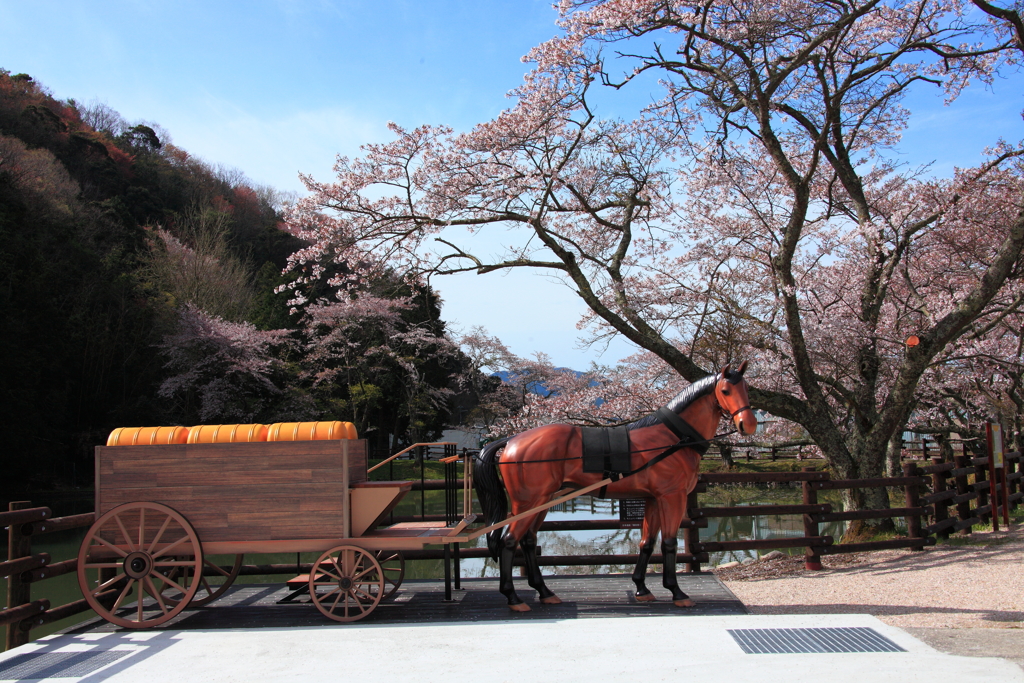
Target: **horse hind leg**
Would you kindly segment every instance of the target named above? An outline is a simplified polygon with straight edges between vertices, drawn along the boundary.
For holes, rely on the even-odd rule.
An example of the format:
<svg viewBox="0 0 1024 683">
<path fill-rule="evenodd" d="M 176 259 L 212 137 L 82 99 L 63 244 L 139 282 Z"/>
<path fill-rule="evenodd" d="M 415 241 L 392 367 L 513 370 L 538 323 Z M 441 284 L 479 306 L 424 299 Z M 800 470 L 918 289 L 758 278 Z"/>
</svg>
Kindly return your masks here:
<svg viewBox="0 0 1024 683">
<path fill-rule="evenodd" d="M 546 585 L 543 579 L 536 553 L 537 541 L 536 532 L 530 528 L 519 542 L 524 554 L 524 561 L 527 571 L 528 584 L 538 592 L 539 599 L 542 604 L 558 604 L 562 602 Z"/>
<path fill-rule="evenodd" d="M 516 593 L 513 583 L 512 576 L 513 563 L 515 550 L 519 542 L 510 530 L 505 533 L 502 539 L 499 557 L 499 569 L 500 573 L 499 590 L 506 598 L 510 609 L 517 612 L 526 612 L 531 610 Z"/>
</svg>

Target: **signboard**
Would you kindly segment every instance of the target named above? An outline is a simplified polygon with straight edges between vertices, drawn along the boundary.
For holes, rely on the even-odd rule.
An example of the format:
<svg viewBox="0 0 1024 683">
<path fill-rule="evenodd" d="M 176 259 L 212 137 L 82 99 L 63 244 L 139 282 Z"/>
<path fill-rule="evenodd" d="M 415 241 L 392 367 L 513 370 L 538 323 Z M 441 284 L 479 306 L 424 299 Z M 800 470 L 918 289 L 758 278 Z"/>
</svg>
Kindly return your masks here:
<svg viewBox="0 0 1024 683">
<path fill-rule="evenodd" d="M 1004 521 L 1009 528 L 1009 498 L 1004 455 L 1003 432 L 1000 423 L 989 422 L 986 429 L 989 455 L 989 481 L 991 514 L 993 530 L 998 532 L 998 520 L 1000 506 L 1002 509 Z"/>
<path fill-rule="evenodd" d="M 988 423 L 988 434 L 990 442 L 990 451 L 992 459 L 992 463 L 995 468 L 1004 468 L 1004 456 L 1003 433 L 999 423 Z"/>
<path fill-rule="evenodd" d="M 619 518 L 623 528 L 640 528 L 645 515 L 646 505 L 645 499 L 622 499 L 618 501 L 619 505 Z"/>
</svg>

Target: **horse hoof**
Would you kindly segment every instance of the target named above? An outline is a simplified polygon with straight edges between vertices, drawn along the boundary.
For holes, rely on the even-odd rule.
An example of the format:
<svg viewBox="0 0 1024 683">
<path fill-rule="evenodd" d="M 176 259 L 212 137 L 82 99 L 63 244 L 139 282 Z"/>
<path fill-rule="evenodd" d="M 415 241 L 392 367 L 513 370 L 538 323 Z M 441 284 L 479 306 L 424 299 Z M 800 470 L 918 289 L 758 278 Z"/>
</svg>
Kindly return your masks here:
<svg viewBox="0 0 1024 683">
<path fill-rule="evenodd" d="M 539 601 L 543 604 L 561 604 L 562 602 L 560 598 L 556 595 L 552 595 L 542 599 Z"/>
<path fill-rule="evenodd" d="M 636 595 L 635 597 L 637 601 L 642 602 L 652 602 L 656 601 L 656 597 L 650 593 L 640 595 Z"/>
<path fill-rule="evenodd" d="M 695 602 L 688 598 L 683 600 L 676 600 L 672 602 L 676 607 L 687 608 L 695 606 Z"/>
<path fill-rule="evenodd" d="M 527 604 L 523 603 L 519 603 L 517 604 L 510 604 L 509 607 L 512 611 L 517 612 L 528 612 L 532 610 Z"/>
</svg>

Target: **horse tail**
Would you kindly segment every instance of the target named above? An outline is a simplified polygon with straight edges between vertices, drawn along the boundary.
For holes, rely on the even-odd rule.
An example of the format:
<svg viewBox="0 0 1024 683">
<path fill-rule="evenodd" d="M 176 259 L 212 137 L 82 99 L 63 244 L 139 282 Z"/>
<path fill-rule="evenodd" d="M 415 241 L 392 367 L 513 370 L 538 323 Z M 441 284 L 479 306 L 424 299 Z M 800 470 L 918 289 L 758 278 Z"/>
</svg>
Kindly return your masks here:
<svg viewBox="0 0 1024 683">
<path fill-rule="evenodd" d="M 496 459 L 497 452 L 506 444 L 510 437 L 487 443 L 474 460 L 473 475 L 474 486 L 484 515 L 485 525 L 489 526 L 504 520 L 507 514 L 507 504 L 504 486 L 499 477 Z M 499 528 L 488 533 L 487 538 L 487 547 L 493 559 L 497 562 L 500 551 L 500 540 L 504 528 Z"/>
</svg>

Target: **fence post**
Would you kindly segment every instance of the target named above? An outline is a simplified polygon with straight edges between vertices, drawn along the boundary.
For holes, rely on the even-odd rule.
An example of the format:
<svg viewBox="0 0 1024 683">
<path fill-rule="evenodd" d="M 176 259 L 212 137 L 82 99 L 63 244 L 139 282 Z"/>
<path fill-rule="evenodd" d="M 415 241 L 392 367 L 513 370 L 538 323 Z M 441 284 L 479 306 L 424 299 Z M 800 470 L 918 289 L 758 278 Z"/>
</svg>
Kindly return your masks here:
<svg viewBox="0 0 1024 683">
<path fill-rule="evenodd" d="M 700 546 L 699 529 L 694 523 L 689 511 L 698 508 L 698 501 L 696 491 L 692 491 L 688 494 L 686 503 L 687 513 L 687 517 L 691 523 L 685 530 L 686 552 L 690 554 L 693 559 L 689 563 L 689 573 L 701 573 L 700 562 L 696 559 Z"/>
<path fill-rule="evenodd" d="M 808 546 L 805 549 L 805 568 L 809 570 L 822 570 L 821 558 L 820 555 L 814 547 Z M 803 504 L 808 505 L 814 505 L 818 503 L 817 496 L 817 490 L 813 488 L 810 481 L 802 481 Z M 817 537 L 819 534 L 819 526 L 810 514 L 803 514 L 803 520 L 805 537 Z M 806 467 L 801 470 L 807 472 L 814 471 L 814 468 Z"/>
<path fill-rule="evenodd" d="M 984 466 L 976 465 L 972 460 L 972 465 L 975 465 L 976 473 L 975 478 L 975 487 L 978 497 L 978 509 L 990 503 L 989 498 L 988 471 L 988 465 Z M 987 524 L 991 523 L 990 516 L 996 510 L 993 510 L 988 513 L 979 515 L 982 523 Z"/>
<path fill-rule="evenodd" d="M 32 584 L 22 581 L 20 572 L 8 576 L 7 598 L 6 607 L 10 609 L 31 602 L 30 590 Z M 23 524 L 10 524 L 9 529 L 8 556 L 10 560 L 31 555 L 31 536 L 22 533 Z M 29 642 L 30 637 L 28 631 L 23 631 L 20 627 L 20 622 L 13 622 L 6 626 L 5 650 L 9 650 Z M 28 501 L 9 502 L 9 511 L 31 508 L 32 504 Z"/>
<path fill-rule="evenodd" d="M 1014 473 L 1020 469 L 1020 455 L 1013 458 L 1007 457 L 1005 473 L 1007 484 L 1007 494 L 1008 498 L 1014 494 L 1019 487 L 1019 481 L 1009 479 Z M 1017 509 L 1017 502 L 1015 499 L 1009 506 L 1010 511 Z"/>
<path fill-rule="evenodd" d="M 923 538 L 921 518 L 921 514 L 911 514 L 906 517 L 908 536 L 910 538 Z M 904 486 L 905 496 L 905 505 L 909 508 L 915 508 L 920 507 L 919 484 L 907 484 Z M 918 467 L 913 463 L 906 463 L 902 466 L 904 477 L 918 476 Z M 923 550 L 923 547 L 916 547 L 912 550 Z"/>
<path fill-rule="evenodd" d="M 957 474 L 954 479 L 958 496 L 964 496 L 970 492 L 967 474 Z M 970 461 L 966 453 L 966 446 L 962 444 L 962 453 L 959 455 L 954 455 L 954 461 L 957 469 L 964 470 L 970 466 Z M 965 521 L 971 517 L 970 506 L 970 501 L 957 502 L 957 516 L 960 521 Z M 967 527 L 961 531 L 964 535 L 972 533 L 971 527 Z"/>
<path fill-rule="evenodd" d="M 932 474 L 932 479 L 933 493 L 938 494 L 947 491 L 947 484 L 946 480 L 949 476 L 948 472 L 936 472 Z M 936 501 L 934 504 L 934 512 L 933 519 L 936 524 L 948 519 L 948 501 Z M 933 464 L 938 465 L 943 463 L 943 456 L 932 456 Z M 939 532 L 940 537 L 947 538 L 950 536 L 950 529 L 947 528 Z"/>
</svg>

